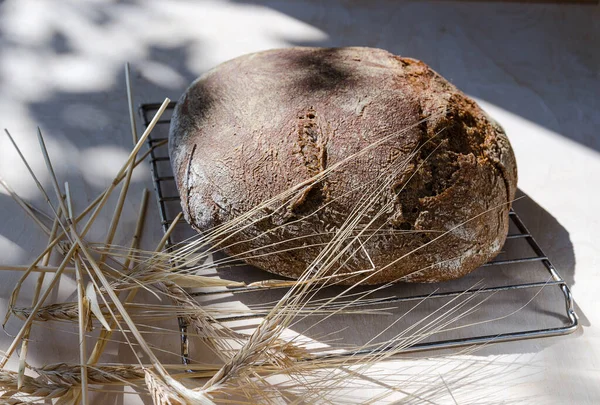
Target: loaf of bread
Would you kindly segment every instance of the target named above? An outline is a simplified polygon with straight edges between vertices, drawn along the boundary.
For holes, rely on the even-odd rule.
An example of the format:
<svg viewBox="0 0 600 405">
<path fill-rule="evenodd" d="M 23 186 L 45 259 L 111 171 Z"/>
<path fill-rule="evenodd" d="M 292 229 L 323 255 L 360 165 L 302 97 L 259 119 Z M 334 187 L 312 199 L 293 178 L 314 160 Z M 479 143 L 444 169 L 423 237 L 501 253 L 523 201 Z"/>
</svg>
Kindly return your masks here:
<svg viewBox="0 0 600 405">
<path fill-rule="evenodd" d="M 178 102 L 172 119 L 169 142 L 171 160 L 186 219 L 196 230 L 206 233 L 221 226 L 216 242 L 225 252 L 271 273 L 296 278 L 309 269 L 325 265 L 336 281 L 344 283 L 435 282 L 462 277 L 498 254 L 508 232 L 508 212 L 516 191 L 517 177 L 515 157 L 504 131 L 478 105 L 424 63 L 414 59 L 399 57 L 379 49 L 351 47 L 347 48 L 290 48 L 245 55 L 221 64 L 195 81 Z"/>
</svg>

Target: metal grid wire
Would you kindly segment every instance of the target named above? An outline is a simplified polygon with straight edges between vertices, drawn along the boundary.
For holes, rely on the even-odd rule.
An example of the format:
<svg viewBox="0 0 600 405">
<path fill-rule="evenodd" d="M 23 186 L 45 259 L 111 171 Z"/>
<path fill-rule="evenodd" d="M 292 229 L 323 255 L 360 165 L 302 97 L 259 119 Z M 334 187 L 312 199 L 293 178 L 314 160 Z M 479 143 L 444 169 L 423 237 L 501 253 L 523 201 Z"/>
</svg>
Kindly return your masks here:
<svg viewBox="0 0 600 405">
<path fill-rule="evenodd" d="M 382 292 L 371 286 L 361 287 L 360 291 L 372 295 L 360 307 L 376 308 L 394 306 L 400 316 L 417 304 L 422 305 L 425 314 L 435 313 L 452 299 L 467 297 L 474 294 L 481 298 L 478 302 L 478 311 L 488 318 L 494 318 L 496 308 L 510 304 L 516 309 L 510 317 L 502 314 L 496 316 L 493 327 L 481 325 L 487 322 L 473 322 L 474 326 L 464 326 L 460 332 L 437 333 L 434 339 L 429 337 L 409 346 L 405 351 L 445 348 L 493 342 L 507 341 L 570 334 L 578 328 L 578 320 L 569 288 L 515 211 L 511 209 L 509 234 L 502 253 L 492 261 L 485 264 L 479 269 L 461 279 L 437 284 L 398 284 Z M 150 164 L 162 227 L 166 231 L 181 208 L 168 155 L 167 139 L 170 119 L 175 103 L 171 103 L 146 143 L 151 149 Z M 208 298 L 219 295 L 234 300 L 242 299 L 246 305 L 256 305 L 275 301 L 283 294 L 259 288 L 241 287 L 190 293 L 194 296 Z M 251 282 L 278 277 L 256 269 L 248 268 L 243 271 L 226 271 L 220 275 L 230 279 Z M 175 246 L 196 233 L 182 220 L 169 239 L 167 246 Z M 146 127 L 161 104 L 152 103 L 140 105 L 140 114 Z M 249 313 L 217 318 L 224 322 L 239 321 L 266 315 L 267 309 Z M 187 325 L 180 319 L 182 357 L 183 363 L 188 364 Z M 372 325 L 365 324 L 365 319 L 370 317 L 362 314 L 360 320 L 348 315 L 344 321 L 350 324 L 358 321 L 356 335 L 364 328 L 374 330 Z M 327 356 L 345 356 L 368 352 L 370 348 L 357 352 L 340 350 Z M 477 284 L 481 279 L 485 279 L 485 285 Z M 382 350 L 392 350 L 392 346 Z"/>
</svg>

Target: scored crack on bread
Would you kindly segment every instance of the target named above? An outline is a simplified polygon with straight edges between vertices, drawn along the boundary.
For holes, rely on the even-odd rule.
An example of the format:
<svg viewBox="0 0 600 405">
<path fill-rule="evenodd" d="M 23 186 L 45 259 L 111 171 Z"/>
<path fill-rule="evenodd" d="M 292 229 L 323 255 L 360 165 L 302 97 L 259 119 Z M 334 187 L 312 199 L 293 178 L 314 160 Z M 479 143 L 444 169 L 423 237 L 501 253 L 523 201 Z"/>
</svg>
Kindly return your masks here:
<svg viewBox="0 0 600 405">
<path fill-rule="evenodd" d="M 197 231 L 204 232 L 232 220 L 270 198 L 323 173 L 353 154 L 358 154 L 316 182 L 302 187 L 295 197 L 260 210 L 261 219 L 250 225 L 245 222 L 227 242 L 224 251 L 266 271 L 294 278 L 300 276 L 364 199 L 370 197 L 368 209 L 356 224 L 353 235 L 367 228 L 362 237 L 337 261 L 338 274 L 376 268 L 342 282 L 351 283 L 368 276 L 367 285 L 393 281 L 432 282 L 460 278 L 498 254 L 508 231 L 508 212 L 516 191 L 517 177 L 515 157 L 504 131 L 472 100 L 422 62 L 373 48 L 352 47 L 348 48 L 288 48 L 245 55 L 219 65 L 196 80 L 179 100 L 172 119 L 169 144 L 171 160 L 186 219 Z"/>
</svg>

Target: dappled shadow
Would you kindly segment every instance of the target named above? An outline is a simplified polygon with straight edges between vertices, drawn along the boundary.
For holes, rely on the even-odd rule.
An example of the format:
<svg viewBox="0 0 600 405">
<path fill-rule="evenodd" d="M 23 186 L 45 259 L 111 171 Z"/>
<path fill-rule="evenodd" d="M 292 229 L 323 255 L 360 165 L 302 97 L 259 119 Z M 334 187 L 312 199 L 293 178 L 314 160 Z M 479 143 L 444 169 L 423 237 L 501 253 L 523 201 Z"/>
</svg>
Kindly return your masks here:
<svg viewBox="0 0 600 405">
<path fill-rule="evenodd" d="M 308 73 L 300 79 L 299 83 L 296 84 L 299 90 L 315 91 L 328 90 L 332 89 L 341 84 L 348 85 L 352 78 L 346 66 L 340 66 L 336 57 L 337 49 L 333 48 L 324 48 L 307 55 L 305 54 L 295 56 L 291 54 L 291 60 L 285 63 L 291 63 L 291 69 L 299 67 L 305 70 Z"/>
<path fill-rule="evenodd" d="M 158 11 L 135 2 L 115 4 L 89 4 L 80 8 L 73 4 L 25 6 L 5 1 L 0 7 L 0 125 L 9 129 L 49 194 L 54 195 L 36 138 L 36 125 L 42 129 L 59 182 L 69 181 L 75 211 L 79 212 L 113 181 L 114 176 L 132 149 L 132 136 L 129 127 L 124 67 L 126 62 L 131 62 L 135 105 L 149 100 L 178 99 L 182 89 L 199 74 L 189 69 L 189 52 L 200 52 L 203 42 L 191 33 L 172 43 L 146 27 L 150 23 L 157 22 L 154 28 L 169 26 L 170 20 Z M 47 245 L 47 237 L 10 197 L 0 191 L 0 241 L 2 265 L 28 265 Z M 79 363 L 77 326 L 58 322 L 39 322 L 32 330 L 28 362 L 33 367 L 61 361 Z M 0 174 L 25 200 L 48 213 L 52 212 L 3 133 L 0 142 Z M 143 165 L 135 172 L 114 243 L 129 246 L 134 228 L 142 189 L 150 187 L 148 166 Z M 176 319 L 152 324 L 146 328 L 148 344 L 156 345 L 158 358 L 168 363 L 177 363 L 179 347 L 177 335 L 155 333 L 152 328 L 177 329 Z M 87 236 L 88 242 L 104 241 L 118 196 L 115 192 Z M 51 303 L 74 300 L 75 276 L 71 274 L 62 277 L 46 302 Z M 122 340 L 108 343 L 103 359 L 110 362 L 138 362 L 130 349 Z M 155 246 L 160 237 L 156 208 L 150 199 L 142 248 Z M 4 317 L 7 299 L 22 272 L 1 271 L 0 276 L 0 316 Z M 0 349 L 6 349 L 24 322 L 13 317 L 7 325 L 7 334 L 0 333 Z M 35 272 L 26 280 L 17 305 L 30 307 L 37 276 Z M 117 395 L 113 386 L 111 392 L 95 398 L 100 403 L 129 403 L 130 395 Z M 16 369 L 17 352 L 8 364 L 9 368 Z M 62 259 L 55 253 L 50 263 L 56 265 Z M 95 339 L 89 338 L 89 352 Z M 97 337 L 98 328 L 91 334 Z"/>
<path fill-rule="evenodd" d="M 382 0 L 358 0 L 324 3 L 316 0 L 286 1 L 232 0 L 238 3 L 266 6 L 310 24 L 327 34 L 327 39 L 303 41 L 292 38 L 281 38 L 292 45 L 333 47 L 346 46 L 366 46 L 383 48 L 395 54 L 422 60 L 466 93 L 489 102 L 600 152 L 600 139 L 596 135 L 600 120 L 597 112 L 600 108 L 600 81 L 598 77 L 600 58 L 593 39 L 600 37 L 600 9 L 593 5 L 580 5 L 569 8 L 556 5 L 539 5 L 536 10 L 529 4 L 516 4 L 493 2 L 409 2 Z"/>
</svg>

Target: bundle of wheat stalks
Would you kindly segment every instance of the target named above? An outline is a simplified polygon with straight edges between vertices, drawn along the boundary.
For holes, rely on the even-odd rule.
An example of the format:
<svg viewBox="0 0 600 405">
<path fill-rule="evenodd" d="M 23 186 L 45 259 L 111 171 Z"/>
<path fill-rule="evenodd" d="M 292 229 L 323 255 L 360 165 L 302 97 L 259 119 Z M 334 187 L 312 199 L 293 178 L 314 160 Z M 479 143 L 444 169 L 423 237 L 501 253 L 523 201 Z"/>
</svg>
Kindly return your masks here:
<svg viewBox="0 0 600 405">
<path fill-rule="evenodd" d="M 268 281 L 249 286 L 229 280 L 196 274 L 201 270 L 227 263 L 229 259 L 215 262 L 204 261 L 227 242 L 227 235 L 259 219 L 263 207 L 295 196 L 296 187 L 230 222 L 196 237 L 181 248 L 165 250 L 165 244 L 179 217 L 173 223 L 154 251 L 139 250 L 139 243 L 146 213 L 147 191 L 143 193 L 137 223 L 129 247 L 112 245 L 133 172 L 148 154 L 140 155 L 141 148 L 169 103 L 166 99 L 143 134 L 137 139 L 128 70 L 126 71 L 134 147 L 110 186 L 81 212 L 74 212 L 68 182 L 62 186 L 55 174 L 40 130 L 37 135 L 54 191 L 45 190 L 28 164 L 8 131 L 8 135 L 48 204 L 52 221 L 17 195 L 5 181 L 1 183 L 13 198 L 50 238 L 47 247 L 29 266 L 4 266 L 3 270 L 23 271 L 10 299 L 4 325 L 12 315 L 24 321 L 9 347 L 0 352 L 0 402 L 14 404 L 53 400 L 58 404 L 89 403 L 91 391 L 110 391 L 110 386 L 132 386 L 138 393 L 150 395 L 155 404 L 269 403 L 335 403 L 340 387 L 348 386 L 357 374 L 366 379 L 375 365 L 423 339 L 445 329 L 477 307 L 473 295 L 456 298 L 419 322 L 403 328 L 394 337 L 383 342 L 376 339 L 399 324 L 402 318 L 391 321 L 389 327 L 376 333 L 372 340 L 359 347 L 346 346 L 353 355 L 341 356 L 326 354 L 303 344 L 298 335 L 284 339 L 283 333 L 299 320 L 312 314 L 320 314 L 322 322 L 334 315 L 349 311 L 357 304 L 369 299 L 367 294 L 356 294 L 357 284 L 346 286 L 335 297 L 324 299 L 315 297 L 327 284 L 336 262 L 350 239 L 361 236 L 355 225 L 370 209 L 367 195 L 318 257 L 319 266 L 310 268 L 296 281 Z M 261 307 L 261 321 L 251 333 L 238 333 L 216 318 L 216 309 L 202 306 L 185 291 L 189 287 L 288 288 L 280 300 L 266 310 Z M 183 318 L 190 327 L 190 335 L 199 339 L 220 359 L 220 363 L 162 364 L 156 354 L 158 349 L 149 344 L 140 322 L 154 319 Z M 36 324 L 61 321 L 77 323 L 79 332 L 79 364 L 58 363 L 35 368 L 26 362 L 31 328 Z M 447 389 L 444 378 L 408 389 L 415 376 L 391 385 L 381 384 L 382 391 L 368 402 L 382 401 L 391 394 L 399 394 L 403 401 L 427 401 Z M 137 364 L 102 364 L 102 353 L 114 332 L 121 333 L 137 358 Z M 86 235 L 111 195 L 120 187 L 120 195 L 105 240 L 95 244 L 85 239 Z M 48 298 L 60 279 L 75 273 L 77 302 L 48 303 Z M 16 305 L 24 280 L 37 276 L 31 307 L 25 308 Z M 135 301 L 136 295 L 141 289 L 163 298 L 160 305 Z M 5 370 L 6 364 L 20 347 L 18 371 Z M 90 352 L 87 346 L 96 327 L 101 329 Z M 61 257 L 59 266 L 49 266 L 52 255 Z"/>
</svg>

